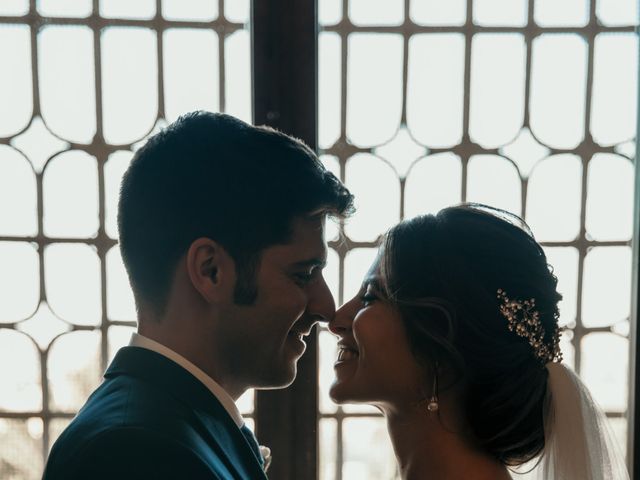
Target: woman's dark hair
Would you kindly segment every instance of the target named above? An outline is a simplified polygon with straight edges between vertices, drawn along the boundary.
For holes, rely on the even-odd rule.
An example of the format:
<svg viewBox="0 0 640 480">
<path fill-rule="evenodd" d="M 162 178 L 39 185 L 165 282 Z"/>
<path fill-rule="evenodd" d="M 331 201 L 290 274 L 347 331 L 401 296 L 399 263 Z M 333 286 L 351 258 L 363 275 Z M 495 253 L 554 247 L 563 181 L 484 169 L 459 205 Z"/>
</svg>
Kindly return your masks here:
<svg viewBox="0 0 640 480">
<path fill-rule="evenodd" d="M 497 289 L 503 289 L 511 299 L 534 299 L 545 334 L 545 344 L 551 345 L 557 332 L 559 294 L 556 289 L 557 280 L 549 266 L 543 250 L 533 237 L 528 227 L 519 217 L 504 211 L 477 204 L 466 204 L 443 209 L 436 215 L 420 216 L 401 223 L 388 232 L 384 240 L 381 268 L 385 293 L 401 314 L 414 354 L 425 365 L 438 364 L 451 371 L 455 380 L 462 386 L 462 404 L 474 442 L 505 465 L 517 465 L 536 457 L 544 447 L 544 409 L 546 394 L 547 372 L 528 341 L 509 330 L 507 319 L 500 313 Z"/>
<path fill-rule="evenodd" d="M 289 240 L 293 218 L 319 212 L 340 217 L 350 214 L 353 206 L 353 197 L 340 181 L 322 165 L 313 151 L 301 141 L 267 127 L 255 127 L 228 115 L 200 111 L 185 115 L 149 140 L 135 155 L 122 180 L 118 211 L 118 220 L 121 252 L 137 302 L 142 302 L 162 313 L 177 263 L 193 241 L 200 237 L 209 237 L 224 246 L 236 262 L 237 276 L 235 298 L 238 303 L 251 304 L 256 297 L 255 272 L 263 250 L 271 245 L 285 243 Z"/>
</svg>

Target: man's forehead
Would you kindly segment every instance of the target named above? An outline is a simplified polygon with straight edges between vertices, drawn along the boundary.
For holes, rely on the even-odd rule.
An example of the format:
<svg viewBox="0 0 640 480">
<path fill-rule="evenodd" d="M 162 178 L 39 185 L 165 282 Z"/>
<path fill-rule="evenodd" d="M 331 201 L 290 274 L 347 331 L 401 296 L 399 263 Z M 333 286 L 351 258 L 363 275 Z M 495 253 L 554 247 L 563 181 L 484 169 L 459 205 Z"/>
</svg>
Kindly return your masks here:
<svg viewBox="0 0 640 480">
<path fill-rule="evenodd" d="M 302 267 L 309 266 L 322 266 L 326 263 L 327 253 L 327 246 L 324 235 L 324 217 L 316 216 L 312 217 L 298 217 L 292 221 L 291 235 L 288 242 L 284 244 L 274 245 L 266 249 L 264 253 L 265 255 L 283 259 L 288 262 Z"/>
</svg>

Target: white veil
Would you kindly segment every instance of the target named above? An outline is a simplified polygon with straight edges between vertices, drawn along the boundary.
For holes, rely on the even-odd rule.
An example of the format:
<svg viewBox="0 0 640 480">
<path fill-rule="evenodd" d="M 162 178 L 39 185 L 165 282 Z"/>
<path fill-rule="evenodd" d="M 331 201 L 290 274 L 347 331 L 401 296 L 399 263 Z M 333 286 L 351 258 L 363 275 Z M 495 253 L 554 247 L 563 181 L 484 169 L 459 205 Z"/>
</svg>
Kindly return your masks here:
<svg viewBox="0 0 640 480">
<path fill-rule="evenodd" d="M 549 375 L 548 386 L 549 398 L 546 415 L 545 436 L 545 448 L 536 471 L 536 478 L 540 480 L 628 480 L 629 476 L 624 459 L 618 450 L 615 439 L 607 423 L 605 415 L 594 401 L 586 387 L 574 372 L 561 363 L 547 363 Z"/>
</svg>

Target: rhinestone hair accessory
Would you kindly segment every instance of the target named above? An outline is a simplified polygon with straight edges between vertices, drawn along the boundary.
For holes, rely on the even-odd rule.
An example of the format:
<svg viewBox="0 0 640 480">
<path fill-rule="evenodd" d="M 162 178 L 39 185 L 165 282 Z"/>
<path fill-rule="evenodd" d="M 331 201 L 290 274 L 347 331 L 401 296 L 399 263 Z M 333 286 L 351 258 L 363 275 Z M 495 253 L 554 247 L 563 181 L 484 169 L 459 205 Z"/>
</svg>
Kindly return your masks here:
<svg viewBox="0 0 640 480">
<path fill-rule="evenodd" d="M 514 300 L 509 298 L 504 290 L 498 288 L 497 293 L 497 298 L 501 301 L 500 310 L 501 314 L 507 319 L 509 330 L 526 339 L 533 349 L 534 353 L 544 366 L 549 362 L 562 362 L 562 354 L 559 347 L 560 331 L 557 325 L 553 333 L 550 346 L 545 341 L 545 331 L 540 320 L 540 313 L 536 308 L 535 299 L 523 300 Z"/>
</svg>

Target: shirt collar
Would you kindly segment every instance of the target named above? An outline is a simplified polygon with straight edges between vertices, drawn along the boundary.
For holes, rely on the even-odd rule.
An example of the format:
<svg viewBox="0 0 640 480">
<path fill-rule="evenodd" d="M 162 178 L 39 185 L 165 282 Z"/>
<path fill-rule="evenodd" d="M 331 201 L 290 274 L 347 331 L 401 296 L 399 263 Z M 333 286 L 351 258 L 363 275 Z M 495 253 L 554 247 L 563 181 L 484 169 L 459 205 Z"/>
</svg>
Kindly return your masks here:
<svg viewBox="0 0 640 480">
<path fill-rule="evenodd" d="M 171 360 L 186 370 L 199 380 L 217 398 L 234 421 L 239 428 L 244 424 L 244 420 L 231 396 L 215 381 L 203 371 L 184 357 L 164 345 L 146 337 L 138 333 L 133 333 L 130 341 L 129 346 L 144 348 L 155 352 L 162 355 Z"/>
</svg>

